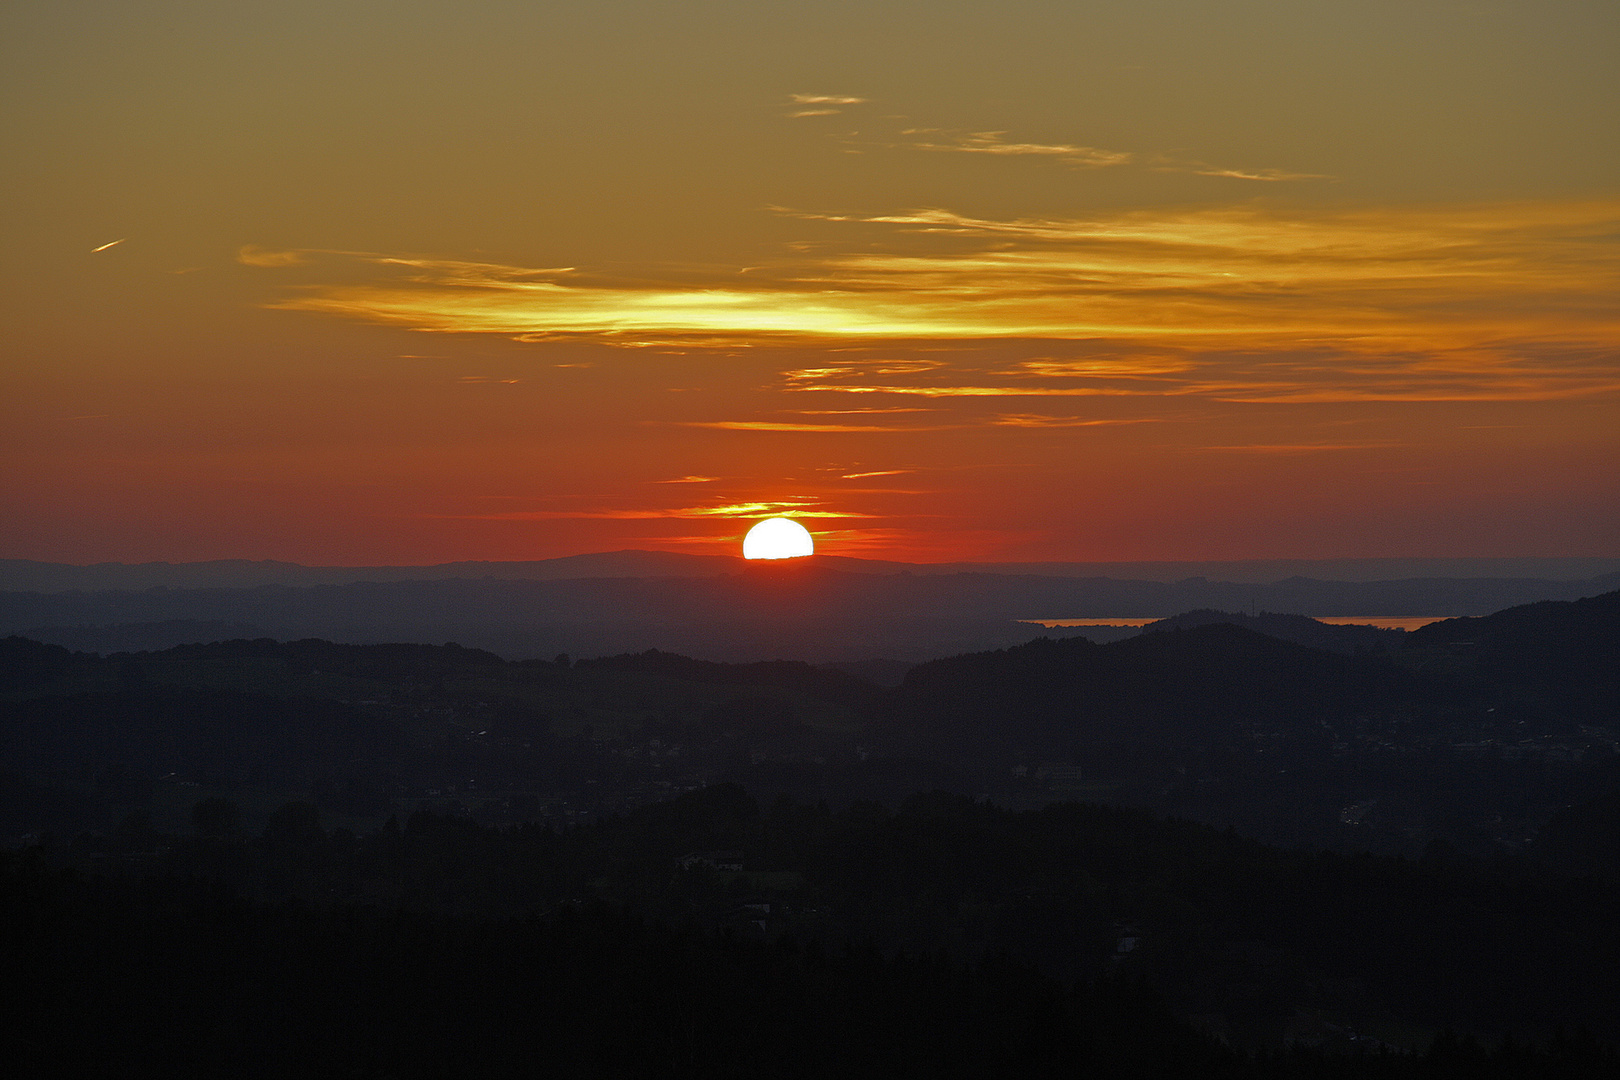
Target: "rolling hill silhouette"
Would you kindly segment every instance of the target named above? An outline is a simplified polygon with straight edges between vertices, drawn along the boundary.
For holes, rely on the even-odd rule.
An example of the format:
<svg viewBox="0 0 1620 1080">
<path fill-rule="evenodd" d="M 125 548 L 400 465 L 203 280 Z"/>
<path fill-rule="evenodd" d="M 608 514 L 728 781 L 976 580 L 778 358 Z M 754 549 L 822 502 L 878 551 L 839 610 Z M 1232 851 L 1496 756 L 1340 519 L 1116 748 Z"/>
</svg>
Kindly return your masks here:
<svg viewBox="0 0 1620 1080">
<path fill-rule="evenodd" d="M 1082 639 L 1040 639 L 1010 649 L 941 659 L 912 668 L 897 694 L 896 718 L 921 739 L 926 731 L 959 746 L 974 745 L 1006 751 L 1086 756 L 1128 749 L 1137 755 L 1148 749 L 1202 750 L 1254 731 L 1284 731 L 1295 737 L 1311 737 L 1321 722 L 1342 719 L 1359 710 L 1389 708 L 1410 699 L 1418 692 L 1411 675 L 1388 661 L 1327 653 L 1225 623 L 1162 631 L 1101 646 Z"/>
</svg>

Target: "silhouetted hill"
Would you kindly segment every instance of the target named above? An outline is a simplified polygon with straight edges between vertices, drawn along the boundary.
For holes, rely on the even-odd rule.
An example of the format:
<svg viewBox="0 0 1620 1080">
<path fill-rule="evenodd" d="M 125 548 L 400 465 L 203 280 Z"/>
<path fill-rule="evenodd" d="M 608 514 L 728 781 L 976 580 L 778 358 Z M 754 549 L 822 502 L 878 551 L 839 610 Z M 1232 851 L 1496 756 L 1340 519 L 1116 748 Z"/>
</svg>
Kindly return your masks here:
<svg viewBox="0 0 1620 1080">
<path fill-rule="evenodd" d="M 1620 714 L 1620 591 L 1568 602 L 1545 602 L 1507 609 L 1487 616 L 1446 620 L 1411 632 L 1406 649 L 1419 662 L 1427 654 L 1443 654 L 1458 674 L 1519 698 L 1537 698 L 1539 704 L 1565 710 L 1571 722 L 1613 723 Z"/>
<path fill-rule="evenodd" d="M 65 626 L 28 628 L 20 631 L 20 636 L 63 646 L 78 651 L 106 654 L 121 652 L 156 651 L 183 644 L 270 637 L 265 629 L 250 624 L 186 619 L 173 619 L 160 622 L 129 623 L 106 626 Z"/>
<path fill-rule="evenodd" d="M 1387 652 L 1400 646 L 1405 636 L 1404 631 L 1384 629 L 1368 625 L 1332 625 L 1304 616 L 1262 612 L 1256 615 L 1206 610 L 1185 613 L 1150 624 L 1142 629 L 1145 634 L 1206 625 L 1230 624 L 1313 648 L 1349 654 Z"/>
<path fill-rule="evenodd" d="M 100 658 L 76 653 L 64 647 L 13 635 L 0 640 L 0 692 L 7 692 L 49 682 L 64 676 L 71 671 L 77 661 L 92 661 Z"/>
<path fill-rule="evenodd" d="M 312 910 L 245 903 L 217 885 L 182 881 L 86 881 L 0 857 L 0 944 L 29 982 L 27 999 L 8 1013 L 8 1059 L 27 1076 L 251 1077 L 358 1076 L 429 1080 L 450 1077 L 753 1078 L 765 1074 L 799 1080 L 830 1076 L 979 1077 L 1007 1072 L 1034 1080 L 1093 1072 L 1125 1078 L 1192 1072 L 1233 1077 L 1260 1076 L 1243 1059 L 1176 1018 L 1149 992 L 1115 984 L 1074 991 L 1026 967 L 1003 962 L 970 967 L 851 948 L 832 952 L 647 923 L 637 914 L 599 904 L 570 906 L 550 917 L 494 920 L 353 908 Z"/>
<path fill-rule="evenodd" d="M 638 654 L 628 654 L 575 661 L 576 670 L 648 673 L 690 682 L 734 686 L 739 685 L 770 686 L 806 692 L 827 700 L 846 704 L 867 705 L 876 697 L 874 684 L 855 675 L 829 667 L 815 666 L 797 661 L 770 661 L 736 664 L 725 664 L 699 660 L 656 650 Z"/>
<path fill-rule="evenodd" d="M 399 749 L 399 730 L 337 701 L 157 685 L 94 693 L 44 697 L 0 704 L 0 756 L 11 768 L 55 776 L 80 764 L 146 779 L 178 771 L 242 779 L 297 765 L 334 767 L 353 760 L 373 758 Z"/>
<path fill-rule="evenodd" d="M 269 639 L 223 641 L 182 645 L 161 651 L 154 657 L 168 664 L 199 664 L 257 659 L 276 659 L 294 673 L 320 672 L 389 682 L 484 676 L 507 665 L 501 657 L 483 650 L 465 648 L 456 643 L 434 645 L 411 643 L 345 644 L 316 639 L 281 642 Z"/>
<path fill-rule="evenodd" d="M 1214 829 L 1121 808 L 1066 802 L 1014 813 L 959 794 L 919 792 L 892 808 L 862 802 L 840 809 L 779 799 L 763 807 L 742 787 L 723 783 L 572 830 L 482 827 L 462 815 L 420 812 L 364 833 L 325 829 L 311 807 L 289 807 L 258 836 L 163 836 L 146 827 L 0 857 L 0 947 L 30 984 L 7 1018 L 27 1024 L 7 1060 L 73 1062 L 92 1076 L 143 1062 L 168 1075 L 263 1075 L 506 1076 L 739 1076 L 845 1076 L 1363 1077 L 1402 1078 L 1612 1076 L 1613 1064 L 1581 1029 L 1615 1037 L 1620 972 L 1613 890 L 1536 870 L 1280 851 Z M 1515 1053 L 1466 1055 L 1444 1028 L 1516 1035 Z M 1447 1060 L 1364 1050 L 1432 1041 Z M 721 850 L 745 869 L 683 863 L 682 855 Z M 1553 1034 L 1563 1069 L 1524 1042 Z M 1203 1021 L 1199 1038 L 1165 1004 Z"/>
<path fill-rule="evenodd" d="M 911 662 L 878 658 L 867 660 L 831 662 L 822 666 L 847 673 L 881 686 L 894 687 L 898 686 L 903 682 L 905 674 L 915 665 Z"/>
<path fill-rule="evenodd" d="M 1598 797 L 1569 807 L 1554 814 L 1538 833 L 1531 853 L 1536 860 L 1567 874 L 1596 876 L 1620 884 L 1620 788 Z"/>
<path fill-rule="evenodd" d="M 1327 653 L 1224 623 L 1168 630 L 1101 646 L 1082 639 L 1041 639 L 1010 649 L 938 660 L 912 668 L 897 695 L 897 713 L 914 731 L 937 731 L 942 737 L 1045 752 L 1145 751 L 1148 747 L 1205 747 L 1250 731 L 1284 731 L 1295 737 L 1311 737 L 1320 722 L 1372 707 L 1387 707 L 1414 695 L 1413 678 L 1388 662 Z"/>
<path fill-rule="evenodd" d="M 1013 1077 L 1025 1080 L 1095 1076 L 1132 1080 L 1198 1076 L 1221 1080 L 1433 1080 L 1456 1077 L 1599 1079 L 1611 1075 L 1615 1056 L 1588 1036 L 1489 1049 L 1447 1033 L 1422 1053 L 1359 1053 L 1341 1025 L 1318 1025 L 1340 1042 L 1257 1055 L 1231 1047 L 1172 1013 L 1161 996 L 1130 979 L 1100 979 L 1075 987 L 1003 958 L 967 965 L 925 956 L 887 955 L 865 944 L 812 945 L 667 926 L 608 904 L 577 905 L 540 917 L 497 920 L 350 907 L 326 908 L 248 903 L 212 882 L 173 880 L 86 880 L 9 857 L 0 859 L 0 943 L 29 977 L 28 992 L 8 1016 L 9 1059 L 22 1075 L 207 1077 L 372 1076 L 412 1080 L 546 1076 L 734 1080 L 880 1076 L 896 1080 Z"/>
</svg>

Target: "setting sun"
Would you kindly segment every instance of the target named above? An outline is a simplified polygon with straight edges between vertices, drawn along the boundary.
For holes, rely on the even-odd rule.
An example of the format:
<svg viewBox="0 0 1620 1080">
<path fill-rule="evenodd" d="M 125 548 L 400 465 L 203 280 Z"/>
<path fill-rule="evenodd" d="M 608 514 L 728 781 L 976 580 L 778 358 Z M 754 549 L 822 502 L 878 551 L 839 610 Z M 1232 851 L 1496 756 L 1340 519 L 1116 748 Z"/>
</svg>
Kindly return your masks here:
<svg viewBox="0 0 1620 1080">
<path fill-rule="evenodd" d="M 743 553 L 745 558 L 751 560 L 769 560 L 794 558 L 812 555 L 814 551 L 814 543 L 811 535 L 803 526 L 788 518 L 777 517 L 764 520 L 753 526 L 746 535 L 743 542 Z"/>
</svg>

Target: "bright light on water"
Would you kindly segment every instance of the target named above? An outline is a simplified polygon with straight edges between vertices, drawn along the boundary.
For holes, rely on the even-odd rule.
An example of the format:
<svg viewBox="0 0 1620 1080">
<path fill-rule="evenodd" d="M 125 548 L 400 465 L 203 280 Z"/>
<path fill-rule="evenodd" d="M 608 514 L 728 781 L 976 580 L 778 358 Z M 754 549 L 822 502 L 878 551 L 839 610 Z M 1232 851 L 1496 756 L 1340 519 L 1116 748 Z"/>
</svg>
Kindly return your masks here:
<svg viewBox="0 0 1620 1080">
<path fill-rule="evenodd" d="M 1414 630 L 1426 625 L 1454 617 L 1450 616 L 1381 616 L 1364 615 L 1360 616 L 1312 616 L 1318 622 L 1333 625 L 1369 625 L 1385 629 Z M 1067 619 L 1025 619 L 1018 622 L 1050 628 L 1099 627 L 1107 626 L 1128 627 L 1142 627 L 1161 620 L 1159 617 L 1149 618 L 1127 617 L 1105 617 L 1101 618 Z"/>
<path fill-rule="evenodd" d="M 1425 625 L 1455 617 L 1453 616 L 1338 616 L 1328 617 L 1320 616 L 1315 619 L 1323 623 L 1334 625 L 1370 625 L 1386 629 L 1415 630 Z"/>
</svg>

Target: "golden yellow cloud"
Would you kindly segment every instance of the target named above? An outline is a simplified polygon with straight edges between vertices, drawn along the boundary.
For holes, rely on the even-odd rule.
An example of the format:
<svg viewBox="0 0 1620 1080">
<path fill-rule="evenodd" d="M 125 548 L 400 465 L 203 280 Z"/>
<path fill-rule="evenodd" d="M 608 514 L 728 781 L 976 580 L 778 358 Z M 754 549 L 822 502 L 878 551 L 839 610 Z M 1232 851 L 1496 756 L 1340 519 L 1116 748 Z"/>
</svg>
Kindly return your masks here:
<svg viewBox="0 0 1620 1080">
<path fill-rule="evenodd" d="M 1192 448 L 1197 453 L 1215 452 L 1246 453 L 1268 455 L 1282 454 L 1286 455 L 1323 452 L 1377 449 L 1388 449 L 1402 444 L 1386 441 L 1382 442 L 1348 443 L 1246 444 L 1201 446 Z"/>
<path fill-rule="evenodd" d="M 656 508 L 597 508 L 533 510 L 464 515 L 428 515 L 437 518 L 510 521 L 584 519 L 632 520 L 647 519 L 685 519 L 736 518 L 772 515 L 814 518 L 864 518 L 872 516 L 864 513 L 818 509 L 815 502 L 790 500 L 737 503 L 707 507 Z"/>
<path fill-rule="evenodd" d="M 1053 158 L 1070 165 L 1087 168 L 1097 168 L 1127 164 L 1135 159 L 1131 153 L 1070 144 L 1050 144 L 1023 142 L 1010 142 L 1004 139 L 1005 131 L 990 131 L 947 136 L 942 142 L 936 139 L 910 141 L 901 145 L 914 149 L 1010 156 L 1031 156 Z M 913 129 L 902 134 L 909 135 L 923 134 L 930 129 Z"/>
<path fill-rule="evenodd" d="M 795 93 L 789 95 L 791 101 L 796 104 L 807 105 L 848 105 L 864 103 L 866 99 L 854 96 L 821 94 L 807 94 Z"/>
<path fill-rule="evenodd" d="M 245 245 L 237 251 L 237 261 L 244 265 L 257 267 L 272 268 L 297 265 L 306 261 L 306 253 L 299 251 L 279 251 L 260 247 L 256 245 Z"/>
<path fill-rule="evenodd" d="M 991 423 L 1001 426 L 1032 428 L 1054 428 L 1108 426 L 1163 422 L 1161 418 L 1113 419 L 1089 419 L 1031 414 L 1000 414 Z"/>
<path fill-rule="evenodd" d="M 677 423 L 681 426 L 726 430 L 792 432 L 839 433 L 863 433 L 908 432 L 952 430 L 956 425 L 934 426 L 861 425 L 817 423 L 786 421 L 683 421 Z"/>
<path fill-rule="evenodd" d="M 1142 393 L 1165 393 L 1166 389 L 1146 390 L 1111 389 L 1100 387 L 1058 387 L 1037 385 L 967 386 L 941 385 L 863 385 L 828 383 L 789 385 L 788 390 L 803 392 L 829 392 L 863 394 L 896 394 L 934 398 L 973 397 L 1072 397 L 1121 396 Z"/>
<path fill-rule="evenodd" d="M 950 361 L 894 359 L 886 367 L 849 363 L 785 373 L 796 389 L 944 397 L 1195 393 L 1232 400 L 1476 400 L 1568 397 L 1620 390 L 1620 262 L 1616 240 L 1620 200 L 1573 202 L 1306 212 L 1249 207 L 1122 214 L 1104 218 L 989 220 L 938 210 L 862 217 L 811 215 L 886 234 L 883 250 L 824 254 L 707 287 L 629 285 L 579 279 L 562 268 L 539 270 L 472 262 L 363 256 L 367 262 L 409 270 L 404 280 L 312 287 L 272 305 L 444 333 L 494 333 L 529 339 L 584 337 L 619 344 L 725 345 L 1017 340 L 1086 342 L 1099 356 L 1022 360 L 991 385 L 929 385 L 926 373 Z M 255 265 L 280 265 L 281 252 L 242 256 Z"/>
<path fill-rule="evenodd" d="M 1275 169 L 1244 170 L 1206 166 L 1200 167 L 1188 167 L 1181 170 L 1193 172 L 1197 175 L 1268 182 L 1279 182 L 1332 179 L 1324 174 L 1298 173 Z"/>
</svg>

